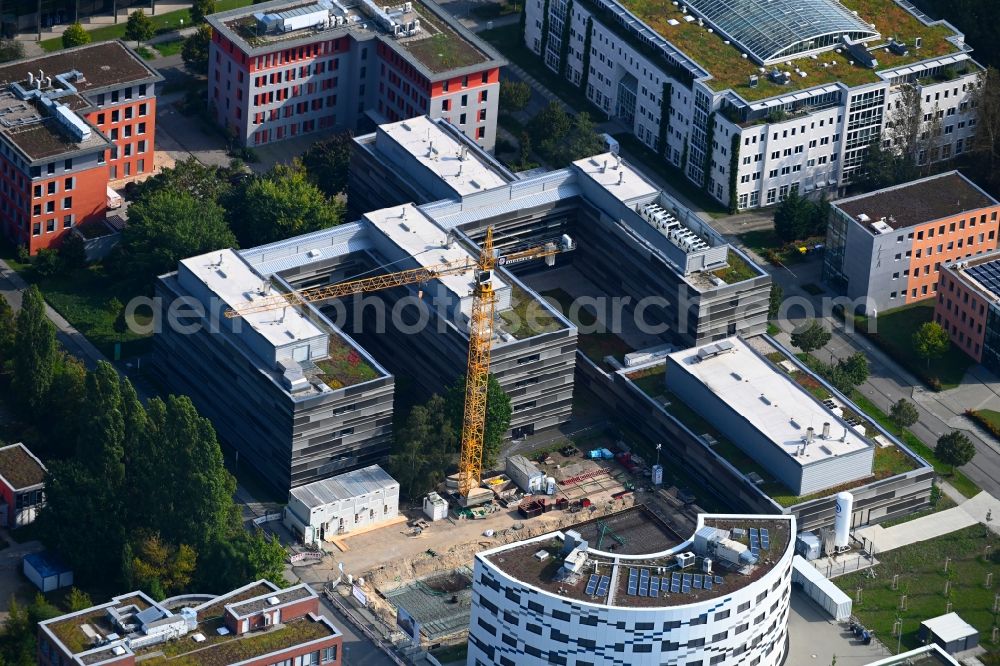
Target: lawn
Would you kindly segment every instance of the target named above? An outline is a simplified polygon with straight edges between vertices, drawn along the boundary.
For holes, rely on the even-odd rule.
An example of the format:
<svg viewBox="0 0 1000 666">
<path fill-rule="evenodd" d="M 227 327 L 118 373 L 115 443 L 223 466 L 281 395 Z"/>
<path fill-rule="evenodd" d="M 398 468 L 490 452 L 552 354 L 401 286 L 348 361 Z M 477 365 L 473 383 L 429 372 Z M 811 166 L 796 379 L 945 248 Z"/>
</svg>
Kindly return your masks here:
<svg viewBox="0 0 1000 666">
<path fill-rule="evenodd" d="M 934 309 L 934 299 L 927 299 L 917 303 L 880 313 L 869 328 L 869 318 L 859 315 L 854 317 L 856 329 L 867 335 L 900 364 L 935 390 L 945 390 L 958 386 L 974 361 L 952 344 L 943 356 L 928 362 L 917 355 L 912 345 L 912 337 L 922 324 L 932 321 Z"/>
<path fill-rule="evenodd" d="M 184 25 L 191 26 L 190 12 L 186 9 L 150 16 L 156 34 L 160 34 L 181 29 Z M 127 17 L 121 15 L 117 24 L 104 25 L 88 31 L 92 42 L 98 42 L 124 38 Z M 216 0 L 216 11 L 220 12 L 251 5 L 253 0 Z M 63 48 L 61 36 L 39 41 L 39 46 L 46 52 L 58 51 Z"/>
<path fill-rule="evenodd" d="M 901 430 L 889 419 L 888 415 L 857 390 L 850 396 L 852 401 L 870 417 L 891 433 L 895 434 L 909 449 L 924 459 L 933 466 L 938 475 L 945 478 L 952 486 L 966 497 L 972 498 L 982 490 L 960 470 L 953 468 L 937 459 L 932 449 L 907 430 Z"/>
<path fill-rule="evenodd" d="M 988 409 L 981 409 L 967 411 L 967 415 L 987 429 L 994 437 L 1000 438 L 1000 412 Z"/>
<path fill-rule="evenodd" d="M 127 306 L 130 301 L 140 295 L 131 284 L 120 280 L 109 274 L 100 263 L 67 272 L 60 270 L 54 276 L 41 276 L 28 265 L 17 262 L 10 245 L 4 242 L 0 247 L 0 256 L 27 282 L 37 285 L 48 304 L 76 328 L 106 356 L 113 359 L 115 343 L 121 342 L 121 359 L 142 355 L 150 350 L 151 344 L 151 334 L 138 334 L 128 331 L 122 337 L 113 328 L 115 317 L 108 306 L 113 297 Z M 151 321 L 152 315 L 148 307 L 140 307 L 135 312 L 136 324 L 145 325 Z"/>
<path fill-rule="evenodd" d="M 853 612 L 885 645 L 894 646 L 893 625 L 897 617 L 902 620 L 901 646 L 904 651 L 918 647 L 922 644 L 918 636 L 919 625 L 922 620 L 944 614 L 949 600 L 953 605 L 951 609 L 979 630 L 981 643 L 989 652 L 995 652 L 1000 646 L 990 642 L 994 618 L 992 610 L 997 587 L 988 588 L 984 585 L 987 573 L 996 573 L 1000 562 L 1000 539 L 982 525 L 975 525 L 950 534 L 879 554 L 880 564 L 874 568 L 875 578 L 870 578 L 865 571 L 835 578 L 835 583 L 855 600 Z M 899 611 L 900 596 L 906 594 L 906 610 Z M 951 559 L 948 573 L 943 572 L 945 557 Z M 950 580 L 951 590 L 947 597 L 944 593 L 945 583 Z M 898 575 L 897 590 L 891 589 L 894 575 Z M 863 590 L 861 603 L 856 600 L 859 586 Z"/>
<path fill-rule="evenodd" d="M 182 48 L 184 42 L 183 38 L 159 43 L 153 45 L 153 48 L 159 52 L 161 56 L 169 56 L 179 54 Z"/>
<path fill-rule="evenodd" d="M 572 307 L 574 300 L 568 292 L 558 288 L 539 293 L 544 297 L 566 317 L 585 330 L 598 329 L 593 332 L 579 332 L 577 338 L 577 345 L 579 350 L 592 361 L 607 371 L 613 370 L 612 366 L 604 361 L 605 357 L 612 356 L 620 362 L 625 354 L 636 351 L 617 335 L 609 331 L 599 330 L 607 327 L 597 326 L 598 320 L 596 314 L 582 307 L 576 308 Z"/>
</svg>

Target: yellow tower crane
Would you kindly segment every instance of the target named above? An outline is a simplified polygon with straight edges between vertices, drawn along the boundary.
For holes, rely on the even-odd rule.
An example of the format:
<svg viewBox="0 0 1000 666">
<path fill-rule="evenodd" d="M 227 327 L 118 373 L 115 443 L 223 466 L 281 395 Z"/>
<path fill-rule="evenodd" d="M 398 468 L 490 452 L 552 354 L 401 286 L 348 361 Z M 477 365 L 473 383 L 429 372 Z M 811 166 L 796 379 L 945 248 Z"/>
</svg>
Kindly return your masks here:
<svg viewBox="0 0 1000 666">
<path fill-rule="evenodd" d="M 474 271 L 473 299 L 469 328 L 469 343 L 458 480 L 459 494 L 465 499 L 481 483 L 483 443 L 486 417 L 487 395 L 496 297 L 492 285 L 492 272 L 496 266 L 547 258 L 574 248 L 572 241 L 565 235 L 559 243 L 551 242 L 501 256 L 494 255 L 493 228 L 488 227 L 476 262 L 467 259 L 288 292 L 259 298 L 225 312 L 227 319 L 263 312 L 395 287 L 422 283 L 442 277 Z"/>
</svg>

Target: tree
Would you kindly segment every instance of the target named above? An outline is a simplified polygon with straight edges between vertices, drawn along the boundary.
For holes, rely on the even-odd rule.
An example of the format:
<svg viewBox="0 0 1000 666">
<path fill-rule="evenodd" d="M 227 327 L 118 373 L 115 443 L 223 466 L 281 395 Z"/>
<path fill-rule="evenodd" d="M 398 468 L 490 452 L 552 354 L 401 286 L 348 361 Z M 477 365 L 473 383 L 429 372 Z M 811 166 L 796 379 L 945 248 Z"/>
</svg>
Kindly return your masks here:
<svg viewBox="0 0 1000 666">
<path fill-rule="evenodd" d="M 124 39 L 136 41 L 137 48 L 143 42 L 152 38 L 154 34 L 154 26 L 151 18 L 145 14 L 142 9 L 138 9 L 130 14 L 125 28 Z"/>
<path fill-rule="evenodd" d="M 32 413 L 40 413 L 44 407 L 52 381 L 56 356 L 55 327 L 46 315 L 45 304 L 41 294 L 37 287 L 33 285 L 23 292 L 21 308 L 17 315 L 13 351 L 12 392 L 18 402 Z"/>
<path fill-rule="evenodd" d="M 268 535 L 259 528 L 254 533 L 247 536 L 247 561 L 252 579 L 265 579 L 278 585 L 285 585 L 284 575 L 286 552 L 276 535 Z"/>
<path fill-rule="evenodd" d="M 180 259 L 224 248 L 236 247 L 236 240 L 225 221 L 223 209 L 214 202 L 201 200 L 186 192 L 166 189 L 158 191 L 132 204 L 129 209 L 129 222 L 123 233 L 123 263 L 128 274 L 135 279 L 145 282 L 166 271 L 174 269 Z"/>
<path fill-rule="evenodd" d="M 190 17 L 193 24 L 200 24 L 204 23 L 207 16 L 216 12 L 216 5 L 215 0 L 193 0 L 191 8 L 189 10 Z"/>
<path fill-rule="evenodd" d="M 810 352 L 823 347 L 829 342 L 832 336 L 831 332 L 822 325 L 818 320 L 812 319 L 808 323 L 801 326 L 794 331 L 791 336 L 791 343 L 805 352 Z"/>
<path fill-rule="evenodd" d="M 769 319 L 775 319 L 779 314 L 781 305 L 784 299 L 783 296 L 783 289 L 777 282 L 772 282 L 770 290 L 768 316 Z"/>
<path fill-rule="evenodd" d="M 980 74 L 978 84 L 972 92 L 972 105 L 976 111 L 976 131 L 972 143 L 972 151 L 978 162 L 977 173 L 988 179 L 993 187 L 1000 185 L 1000 72 L 992 66 Z"/>
<path fill-rule="evenodd" d="M 305 171 L 299 162 L 291 166 L 277 165 L 263 176 L 250 179 L 239 191 L 232 194 L 230 207 L 232 228 L 241 244 L 245 246 L 255 246 L 334 226 L 341 223 L 344 213 L 344 204 L 340 200 L 328 201 L 323 192 L 307 179 Z"/>
<path fill-rule="evenodd" d="M 809 200 L 800 196 L 796 191 L 791 191 L 779 205 L 774 214 L 774 221 L 775 231 L 781 240 L 788 242 L 803 239 L 812 234 L 814 220 L 814 206 Z"/>
<path fill-rule="evenodd" d="M 810 235 L 826 235 L 827 224 L 831 207 L 829 201 L 824 191 L 816 202 L 811 202 L 812 208 L 810 219 Z"/>
<path fill-rule="evenodd" d="M 87 255 L 85 241 L 79 234 L 71 233 L 63 240 L 59 248 L 58 255 L 63 269 L 67 271 L 72 271 L 84 268 L 87 264 Z"/>
<path fill-rule="evenodd" d="M 966 465 L 974 458 L 976 451 L 974 444 L 965 434 L 959 431 L 953 431 L 940 437 L 937 441 L 935 448 L 935 454 L 939 460 L 953 467 L 960 467 Z"/>
<path fill-rule="evenodd" d="M 317 187 L 328 197 L 333 197 L 346 191 L 348 184 L 348 174 L 353 142 L 353 135 L 348 132 L 335 134 L 311 145 L 301 158 L 308 180 Z"/>
<path fill-rule="evenodd" d="M 165 542 L 155 534 L 139 540 L 132 563 L 132 571 L 135 584 L 142 588 L 162 590 L 165 594 L 174 594 L 184 591 L 189 585 L 196 569 L 197 555 L 194 549 L 184 543 L 177 546 Z"/>
<path fill-rule="evenodd" d="M 144 201 L 155 193 L 163 190 L 191 195 L 201 202 L 220 203 L 232 189 L 231 181 L 237 180 L 246 175 L 243 169 L 232 164 L 228 167 L 206 166 L 191 157 L 186 160 L 177 162 L 173 168 L 164 169 L 159 173 L 135 185 L 130 198 L 136 203 Z"/>
<path fill-rule="evenodd" d="M 45 443 L 42 449 L 46 458 L 66 459 L 74 455 L 79 434 L 81 417 L 86 403 L 86 368 L 77 358 L 61 352 L 57 356 L 49 395 L 43 428 Z"/>
<path fill-rule="evenodd" d="M 913 403 L 903 398 L 902 398 L 891 406 L 889 415 L 894 424 L 902 430 L 916 423 L 919 419 L 919 412 Z"/>
<path fill-rule="evenodd" d="M 400 484 L 401 494 L 412 499 L 423 495 L 443 480 L 447 468 L 452 465 L 458 450 L 458 433 L 455 429 L 444 399 L 435 394 L 423 405 L 416 405 L 410 410 L 403 428 L 395 433 L 393 448 L 389 460 L 390 471 Z"/>
<path fill-rule="evenodd" d="M 495 377 L 491 374 L 488 379 L 486 417 L 483 439 L 483 469 L 492 469 L 497 463 L 497 459 L 510 426 L 511 417 L 513 412 L 510 399 Z M 460 434 L 462 429 L 466 392 L 466 378 L 463 374 L 452 386 L 447 395 L 447 410 L 455 433 Z"/>
<path fill-rule="evenodd" d="M 514 81 L 507 79 L 501 79 L 499 90 L 499 107 L 503 113 L 513 113 L 521 111 L 525 109 L 529 103 L 532 91 L 530 85 L 523 81 Z"/>
<path fill-rule="evenodd" d="M 561 141 L 569 132 L 573 123 L 559 102 L 552 101 L 530 120 L 528 129 L 534 144 L 540 146 L 547 140 Z"/>
<path fill-rule="evenodd" d="M 208 75 L 209 58 L 212 30 L 210 25 L 204 24 L 198 26 L 195 32 L 184 39 L 181 50 L 181 56 L 185 65 L 192 73 L 204 76 Z"/>
<path fill-rule="evenodd" d="M 0 298 L 0 372 L 12 357 L 16 333 L 16 321 L 14 312 L 10 305 L 5 298 Z"/>
<path fill-rule="evenodd" d="M 870 370 L 868 360 L 864 353 L 859 351 L 844 359 L 839 360 L 836 367 L 844 374 L 853 386 L 857 386 L 865 382 L 868 378 L 870 374 Z"/>
<path fill-rule="evenodd" d="M 6 62 L 23 59 L 25 56 L 24 44 L 19 40 L 11 38 L 0 38 L 0 62 Z"/>
<path fill-rule="evenodd" d="M 575 117 L 568 115 L 558 102 L 551 102 L 529 122 L 529 131 L 534 145 L 538 146 L 539 153 L 554 167 L 564 166 L 573 161 L 605 151 L 603 142 L 588 114 L 582 112 Z"/>
<path fill-rule="evenodd" d="M 88 594 L 75 587 L 71 587 L 70 591 L 66 598 L 67 609 L 71 612 L 75 612 L 87 609 L 93 606 L 93 602 Z"/>
<path fill-rule="evenodd" d="M 70 48 L 87 44 L 91 42 L 91 36 L 83 27 L 78 20 L 68 26 L 64 31 L 62 35 L 62 42 L 63 48 Z"/>
<path fill-rule="evenodd" d="M 919 357 L 925 359 L 929 368 L 931 360 L 938 358 L 946 352 L 950 345 L 949 336 L 942 326 L 936 322 L 931 321 L 923 323 L 912 337 L 912 343 L 914 350 Z"/>
</svg>

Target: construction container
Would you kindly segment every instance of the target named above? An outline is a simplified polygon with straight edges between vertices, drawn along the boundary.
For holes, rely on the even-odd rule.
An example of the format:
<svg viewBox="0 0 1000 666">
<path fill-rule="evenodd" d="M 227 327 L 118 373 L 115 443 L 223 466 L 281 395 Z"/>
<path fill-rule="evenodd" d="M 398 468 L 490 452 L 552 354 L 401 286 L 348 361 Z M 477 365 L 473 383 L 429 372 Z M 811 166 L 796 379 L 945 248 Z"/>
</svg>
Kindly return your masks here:
<svg viewBox="0 0 1000 666">
<path fill-rule="evenodd" d="M 506 473 L 515 484 L 525 492 L 531 493 L 542 492 L 545 482 L 545 474 L 540 470 L 524 456 L 516 455 L 507 458 L 506 463 Z"/>
</svg>

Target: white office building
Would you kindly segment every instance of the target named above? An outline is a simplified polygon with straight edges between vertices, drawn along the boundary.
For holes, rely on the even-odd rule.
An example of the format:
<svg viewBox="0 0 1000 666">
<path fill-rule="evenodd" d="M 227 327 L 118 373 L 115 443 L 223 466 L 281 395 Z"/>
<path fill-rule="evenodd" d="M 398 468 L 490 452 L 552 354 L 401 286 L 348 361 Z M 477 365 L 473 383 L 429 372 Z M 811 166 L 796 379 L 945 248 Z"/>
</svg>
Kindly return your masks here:
<svg viewBox="0 0 1000 666">
<path fill-rule="evenodd" d="M 398 518 L 399 483 L 376 464 L 364 468 L 291 489 L 284 515 L 285 524 L 307 544 L 313 544 L 361 529 L 370 528 Z"/>
<path fill-rule="evenodd" d="M 657 553 L 636 552 L 646 544 L 645 520 L 635 523 L 639 533 L 619 532 L 606 540 L 602 521 L 496 548 L 476 555 L 469 646 L 468 666 L 532 666 L 546 664 L 585 666 L 689 664 L 778 666 L 785 658 L 795 523 L 793 516 L 727 515 L 700 515 L 696 535 Z M 603 539 L 605 551 L 595 546 Z"/>
<path fill-rule="evenodd" d="M 852 180 L 871 141 L 881 137 L 884 146 L 914 144 L 918 162 L 945 160 L 968 150 L 976 122 L 971 95 L 982 67 L 973 61 L 963 35 L 946 21 L 933 21 L 905 1 L 809 0 L 751 0 L 735 3 L 719 0 L 528 0 L 524 44 L 583 91 L 598 110 L 597 117 L 615 117 L 629 127 L 639 140 L 725 205 L 735 196 L 737 209 L 773 205 L 792 191 L 836 193 Z M 900 138 L 905 126 L 899 119 L 919 115 L 919 125 L 908 130 L 913 141 Z"/>
</svg>

